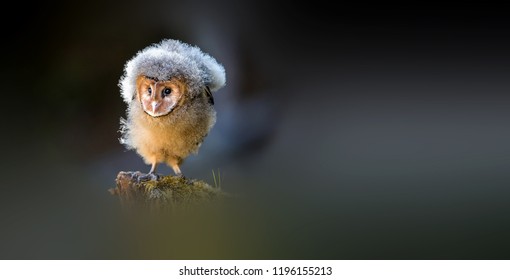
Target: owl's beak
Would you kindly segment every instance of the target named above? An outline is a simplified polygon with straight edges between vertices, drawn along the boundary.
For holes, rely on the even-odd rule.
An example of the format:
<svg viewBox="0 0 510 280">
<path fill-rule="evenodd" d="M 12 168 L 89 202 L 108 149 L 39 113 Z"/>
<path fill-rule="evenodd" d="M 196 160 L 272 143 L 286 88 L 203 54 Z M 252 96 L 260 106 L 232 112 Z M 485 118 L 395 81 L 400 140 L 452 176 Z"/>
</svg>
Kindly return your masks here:
<svg viewBox="0 0 510 280">
<path fill-rule="evenodd" d="M 152 101 L 151 106 L 152 104 L 152 109 L 153 113 L 156 113 L 157 108 L 160 106 L 160 102 L 156 101 Z"/>
</svg>

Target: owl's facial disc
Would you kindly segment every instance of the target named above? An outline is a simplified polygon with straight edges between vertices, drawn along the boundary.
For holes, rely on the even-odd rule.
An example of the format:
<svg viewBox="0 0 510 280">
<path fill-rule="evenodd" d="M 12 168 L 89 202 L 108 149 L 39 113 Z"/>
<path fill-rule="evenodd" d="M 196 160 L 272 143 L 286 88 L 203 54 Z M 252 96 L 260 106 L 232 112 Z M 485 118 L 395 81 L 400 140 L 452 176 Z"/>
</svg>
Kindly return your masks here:
<svg viewBox="0 0 510 280">
<path fill-rule="evenodd" d="M 139 100 L 144 111 L 152 117 L 159 117 L 167 115 L 172 112 L 179 103 L 186 89 L 184 83 L 174 79 L 167 81 L 157 81 L 153 79 L 142 76 L 137 79 L 137 92 Z"/>
</svg>

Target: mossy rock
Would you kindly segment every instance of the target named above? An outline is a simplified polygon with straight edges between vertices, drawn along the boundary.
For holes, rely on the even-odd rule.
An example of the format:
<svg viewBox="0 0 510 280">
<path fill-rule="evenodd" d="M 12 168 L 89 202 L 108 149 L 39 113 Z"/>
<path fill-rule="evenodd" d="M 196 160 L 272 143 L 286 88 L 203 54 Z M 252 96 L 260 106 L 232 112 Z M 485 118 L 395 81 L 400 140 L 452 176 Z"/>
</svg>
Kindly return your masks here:
<svg viewBox="0 0 510 280">
<path fill-rule="evenodd" d="M 111 194 L 118 195 L 123 202 L 142 202 L 156 205 L 165 205 L 186 204 L 212 201 L 228 196 L 220 189 L 212 186 L 203 181 L 176 176 L 161 176 L 156 180 L 148 180 L 146 174 L 140 172 L 122 171 L 118 173 L 116 180 L 116 188 L 110 189 Z"/>
</svg>

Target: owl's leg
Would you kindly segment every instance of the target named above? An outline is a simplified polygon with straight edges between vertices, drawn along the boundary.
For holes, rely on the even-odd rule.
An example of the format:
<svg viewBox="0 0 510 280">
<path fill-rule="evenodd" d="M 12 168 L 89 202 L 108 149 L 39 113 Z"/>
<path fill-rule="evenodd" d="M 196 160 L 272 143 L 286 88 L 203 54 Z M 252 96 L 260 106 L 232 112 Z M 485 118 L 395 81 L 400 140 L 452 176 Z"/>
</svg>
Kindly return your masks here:
<svg viewBox="0 0 510 280">
<path fill-rule="evenodd" d="M 150 170 L 148 174 L 144 174 L 139 176 L 138 179 L 138 181 L 156 181 L 160 179 L 160 177 L 159 175 L 155 173 L 157 165 L 157 162 L 153 162 Z"/>
<path fill-rule="evenodd" d="M 176 176 L 183 177 L 184 177 L 180 169 L 180 165 L 182 161 L 182 160 L 178 158 L 173 158 L 175 159 L 168 160 L 167 163 L 173 170 L 176 175 Z"/>
<path fill-rule="evenodd" d="M 157 166 L 157 162 L 153 162 L 151 168 L 149 172 L 149 174 L 154 174 L 156 170 Z"/>
<path fill-rule="evenodd" d="M 171 165 L 171 166 L 173 170 L 176 175 L 182 177 L 183 175 L 180 169 L 179 165 L 175 164 L 173 165 Z"/>
</svg>

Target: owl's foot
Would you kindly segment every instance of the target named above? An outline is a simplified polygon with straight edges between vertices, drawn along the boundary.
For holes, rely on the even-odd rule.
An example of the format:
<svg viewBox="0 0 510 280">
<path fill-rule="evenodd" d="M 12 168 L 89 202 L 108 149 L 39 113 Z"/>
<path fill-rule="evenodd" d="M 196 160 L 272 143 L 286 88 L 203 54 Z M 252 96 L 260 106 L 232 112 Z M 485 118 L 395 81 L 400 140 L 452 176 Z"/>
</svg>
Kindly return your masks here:
<svg viewBox="0 0 510 280">
<path fill-rule="evenodd" d="M 175 174 L 174 177 L 179 179 L 188 184 L 192 184 L 192 182 L 193 180 L 188 178 L 181 173 L 177 173 L 179 174 Z"/>
<path fill-rule="evenodd" d="M 178 173 L 174 175 L 174 177 L 185 180 L 185 181 L 189 181 L 188 180 L 182 173 Z"/>
<path fill-rule="evenodd" d="M 138 182 L 151 181 L 158 181 L 161 177 L 161 175 L 154 173 L 148 173 L 146 174 L 140 174 L 137 179 Z"/>
</svg>

